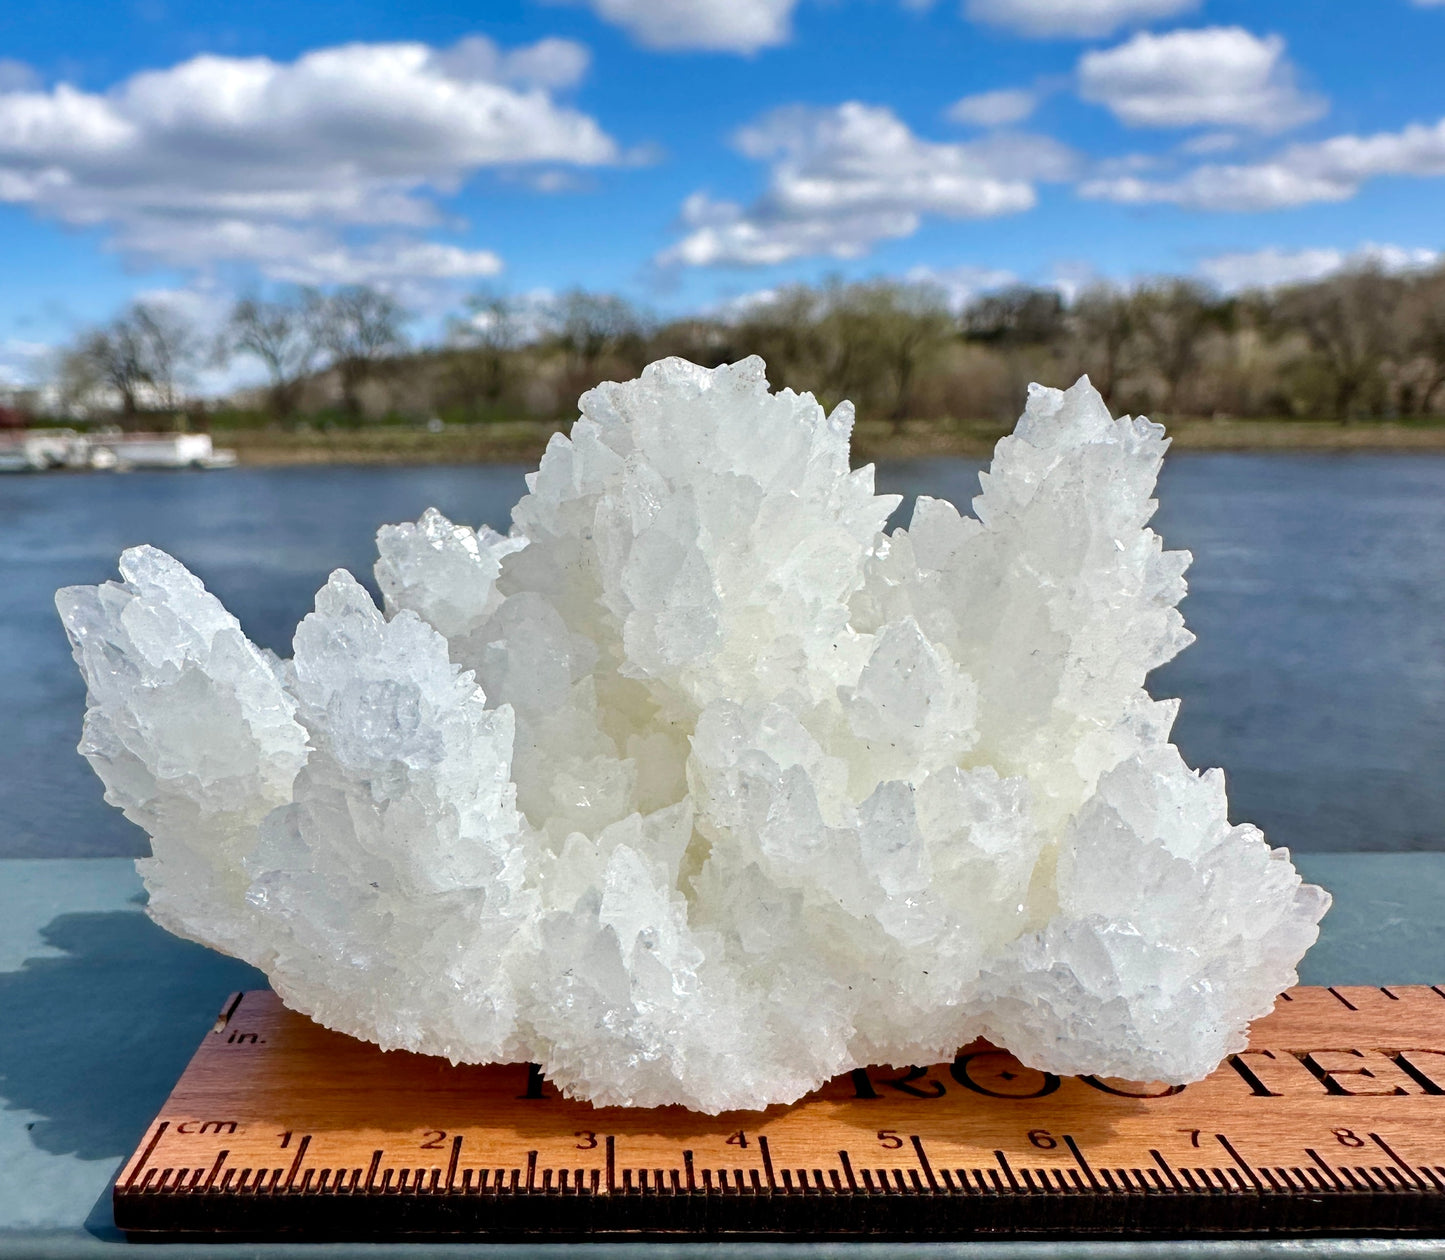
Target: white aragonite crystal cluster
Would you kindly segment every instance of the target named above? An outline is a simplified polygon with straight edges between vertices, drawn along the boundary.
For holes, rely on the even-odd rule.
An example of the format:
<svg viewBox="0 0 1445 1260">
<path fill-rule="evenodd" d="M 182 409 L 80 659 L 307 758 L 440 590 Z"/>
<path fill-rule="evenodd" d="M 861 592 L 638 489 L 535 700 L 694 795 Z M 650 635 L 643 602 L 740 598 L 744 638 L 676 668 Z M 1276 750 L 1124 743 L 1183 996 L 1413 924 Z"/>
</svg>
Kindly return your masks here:
<svg viewBox="0 0 1445 1260">
<path fill-rule="evenodd" d="M 709 371 L 673 358 L 584 395 L 570 438 L 554 437 L 505 536 L 452 523 L 437 513 L 379 531 L 381 608 L 346 571 L 332 574 L 284 661 L 248 642 L 237 622 L 176 559 L 144 546 L 122 556 L 123 583 L 64 589 L 57 601 L 90 691 L 82 747 L 115 804 L 152 836 L 153 857 L 140 862 L 158 923 L 258 965 L 288 1004 L 332 1028 L 378 1043 L 468 1061 L 536 1061 L 563 1091 L 604 1104 L 681 1104 L 707 1113 L 787 1101 L 856 1065 L 934 1063 L 983 1036 L 1038 1069 L 1186 1083 L 1209 1072 L 1288 984 L 1330 901 L 1251 825 L 1230 826 L 1222 774 L 1192 772 L 1168 740 L 1177 702 L 1150 699 L 1144 677 L 1191 641 L 1177 610 L 1188 554 L 1166 551 L 1147 524 L 1166 441 L 1158 425 L 1112 415 L 1085 379 L 1066 393 L 1034 386 L 1016 433 L 1000 442 L 971 517 L 940 500 L 919 499 L 909 530 L 884 531 L 898 497 L 874 495 L 872 468 L 849 471 L 850 407 L 826 415 L 809 394 L 771 393 L 758 358 Z"/>
</svg>

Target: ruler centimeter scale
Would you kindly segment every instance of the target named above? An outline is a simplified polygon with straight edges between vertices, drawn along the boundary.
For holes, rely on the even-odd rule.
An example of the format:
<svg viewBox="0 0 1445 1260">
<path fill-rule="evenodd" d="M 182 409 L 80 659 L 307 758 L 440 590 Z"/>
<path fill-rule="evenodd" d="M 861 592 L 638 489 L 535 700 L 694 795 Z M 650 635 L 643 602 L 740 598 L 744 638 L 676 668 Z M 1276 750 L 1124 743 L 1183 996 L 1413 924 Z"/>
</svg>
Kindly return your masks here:
<svg viewBox="0 0 1445 1260">
<path fill-rule="evenodd" d="M 1249 1045 L 1202 1082 L 1182 1087 L 1043 1073 L 982 1042 L 963 1049 L 952 1063 L 905 1069 L 868 1069 L 841 1076 L 794 1105 L 708 1117 L 680 1109 L 599 1108 L 563 1097 L 529 1065 L 462 1066 L 373 1046 L 323 1029 L 264 991 L 233 995 L 114 1186 L 115 1223 L 135 1239 L 215 1237 L 523 1239 L 614 1238 L 934 1238 L 1058 1236 L 1131 1237 L 1344 1234 L 1445 1235 L 1445 986 L 1342 987 L 1291 989 L 1251 1030 Z"/>
</svg>

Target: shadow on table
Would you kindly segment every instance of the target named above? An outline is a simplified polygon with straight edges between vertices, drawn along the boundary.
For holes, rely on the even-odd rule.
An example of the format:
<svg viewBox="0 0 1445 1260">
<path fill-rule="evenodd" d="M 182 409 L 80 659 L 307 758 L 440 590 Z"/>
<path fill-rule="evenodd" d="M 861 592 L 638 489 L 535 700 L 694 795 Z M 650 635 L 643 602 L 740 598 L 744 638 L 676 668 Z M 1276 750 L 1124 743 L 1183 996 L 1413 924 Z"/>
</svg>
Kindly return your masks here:
<svg viewBox="0 0 1445 1260">
<path fill-rule="evenodd" d="M 140 912 L 116 911 L 61 914 L 41 931 L 45 944 L 64 951 L 63 956 L 30 958 L 18 971 L 0 973 L 0 1105 L 39 1114 L 29 1131 L 34 1144 L 47 1153 L 93 1159 L 128 1155 L 152 1120 L 230 992 L 266 986 L 264 977 L 252 968 L 163 931 Z"/>
</svg>

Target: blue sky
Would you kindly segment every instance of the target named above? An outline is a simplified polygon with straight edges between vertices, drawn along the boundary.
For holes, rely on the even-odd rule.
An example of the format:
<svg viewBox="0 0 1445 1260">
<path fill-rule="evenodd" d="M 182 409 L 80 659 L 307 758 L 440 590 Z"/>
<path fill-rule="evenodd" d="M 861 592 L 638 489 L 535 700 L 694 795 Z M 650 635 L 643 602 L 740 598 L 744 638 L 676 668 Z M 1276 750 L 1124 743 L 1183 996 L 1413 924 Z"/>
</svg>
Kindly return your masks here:
<svg viewBox="0 0 1445 1260">
<path fill-rule="evenodd" d="M 795 279 L 883 274 L 934 277 L 956 296 L 1013 278 L 1065 285 L 1167 272 L 1197 274 L 1228 287 L 1324 274 L 1368 250 L 1395 266 L 1432 260 L 1445 224 L 1445 0 L 517 0 L 480 4 L 177 0 L 53 0 L 0 13 L 0 376 L 24 377 L 40 351 L 135 296 L 160 296 L 212 317 L 236 291 L 289 282 L 384 284 L 415 309 L 421 333 L 479 284 L 524 294 L 579 285 L 620 291 L 663 313 L 708 308 Z"/>
</svg>

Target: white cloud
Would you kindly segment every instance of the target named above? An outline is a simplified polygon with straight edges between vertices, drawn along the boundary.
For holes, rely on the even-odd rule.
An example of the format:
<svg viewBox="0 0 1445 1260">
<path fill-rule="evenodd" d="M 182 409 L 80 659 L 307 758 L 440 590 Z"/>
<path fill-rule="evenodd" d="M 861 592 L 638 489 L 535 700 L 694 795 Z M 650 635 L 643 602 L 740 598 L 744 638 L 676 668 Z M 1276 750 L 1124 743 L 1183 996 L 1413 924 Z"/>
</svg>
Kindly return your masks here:
<svg viewBox="0 0 1445 1260">
<path fill-rule="evenodd" d="M 233 295 L 223 287 L 205 280 L 189 286 L 143 288 L 133 294 L 133 300 L 152 309 L 168 313 L 181 328 L 185 329 L 192 340 L 192 351 L 202 351 L 189 366 L 192 372 L 209 370 L 209 364 L 203 362 L 210 357 L 203 349 L 213 345 L 229 319 L 233 308 Z"/>
<path fill-rule="evenodd" d="M 985 127 L 1009 125 L 1023 121 L 1033 114 L 1038 105 L 1038 93 L 1025 89 L 1000 89 L 965 96 L 953 104 L 946 112 L 948 120 L 967 125 Z"/>
<path fill-rule="evenodd" d="M 1069 179 L 1074 167 L 1073 153 L 1053 140 L 1029 135 L 993 136 L 965 143 L 936 143 L 918 137 L 886 107 L 850 102 L 831 108 L 786 107 L 738 133 L 735 144 L 744 155 L 770 164 L 769 186 L 749 207 L 695 193 L 683 206 L 682 220 L 689 234 L 659 257 L 662 264 L 709 265 L 769 265 L 808 255 L 854 258 L 866 253 L 878 240 L 910 236 L 929 213 L 951 218 L 981 218 L 1025 211 L 1036 203 L 1035 181 Z"/>
<path fill-rule="evenodd" d="M 1401 272 L 1437 264 L 1442 258 L 1437 250 L 1368 243 L 1351 252 L 1335 248 L 1312 248 L 1289 251 L 1271 247 L 1256 251 L 1227 253 L 1202 261 L 1197 267 L 1201 275 L 1227 293 L 1259 288 L 1266 289 L 1323 279 L 1351 267 L 1374 265 L 1391 272 Z"/>
<path fill-rule="evenodd" d="M 1197 8 L 1202 0 L 966 0 L 965 13 L 969 18 L 1005 28 L 1023 35 L 1042 38 L 1052 37 L 1096 38 L 1106 36 L 1122 28 L 1174 17 Z"/>
<path fill-rule="evenodd" d="M 1434 124 L 1414 124 L 1396 132 L 1384 132 L 1369 136 L 1341 135 L 1320 142 L 1291 145 L 1269 160 L 1251 164 L 1206 164 L 1176 179 L 1153 180 L 1128 176 L 1111 176 L 1088 181 L 1080 187 L 1081 196 L 1127 204 L 1173 204 L 1192 209 L 1251 212 L 1297 206 L 1314 202 L 1336 202 L 1351 199 L 1366 181 L 1383 176 L 1439 177 L 1445 174 L 1445 118 Z"/>
<path fill-rule="evenodd" d="M 1239 146 L 1239 136 L 1229 132 L 1206 132 L 1184 141 L 1179 147 L 1182 153 L 1199 156 L 1226 152 Z"/>
<path fill-rule="evenodd" d="M 308 285 L 367 284 L 388 288 L 406 281 L 442 281 L 494 276 L 504 268 L 496 253 L 396 234 L 360 243 L 345 242 L 324 228 L 252 223 L 234 220 L 177 225 L 144 223 L 128 230 L 122 240 L 127 253 L 139 259 L 201 268 L 217 262 L 255 263 L 266 277 L 282 282 Z"/>
<path fill-rule="evenodd" d="M 1151 180 L 1129 176 L 1090 179 L 1080 186 L 1080 195 L 1086 199 L 1105 200 L 1127 205 L 1172 204 L 1195 210 L 1253 212 L 1290 207 L 1315 202 L 1348 200 L 1357 190 L 1356 185 L 1309 177 L 1279 165 L 1263 164 L 1256 166 L 1204 166 L 1176 180 Z"/>
<path fill-rule="evenodd" d="M 639 44 L 658 50 L 704 50 L 749 53 L 782 44 L 790 37 L 790 18 L 798 0 L 584 0 L 600 17 L 625 29 Z"/>
<path fill-rule="evenodd" d="M 1218 27 L 1195 30 L 1180 30 L 1158 35 L 1142 31 L 1117 48 L 1087 52 L 1078 63 L 1079 92 L 1085 100 L 1106 106 L 1122 123 L 1138 127 L 1234 126 L 1269 132 L 1284 130 L 1319 116 L 1326 106 L 1321 98 L 1304 93 L 1296 86 L 1294 69 L 1284 54 L 1285 42 L 1279 36 L 1258 37 L 1240 27 Z"/>
<path fill-rule="evenodd" d="M 590 64 L 590 53 L 581 44 L 558 38 L 546 38 L 533 45 L 505 51 L 487 37 L 471 36 L 463 39 L 449 49 L 434 54 L 434 63 L 444 74 L 461 81 L 487 81 L 524 87 L 558 90 L 574 86 L 582 80 Z"/>
<path fill-rule="evenodd" d="M 1100 180 L 1158 170 L 1169 165 L 1169 158 L 1163 155 L 1134 152 L 1096 160 L 1090 165 L 1091 177 L 1096 180 Z"/>
<path fill-rule="evenodd" d="M 690 230 L 685 238 L 659 255 L 661 265 L 711 266 L 716 265 L 768 266 L 811 255 L 851 258 L 861 256 L 878 240 L 906 237 L 917 230 L 920 220 L 915 211 L 887 210 L 849 215 L 785 217 L 760 204 L 748 209 L 735 202 L 713 200 L 700 192 L 686 199 L 680 221 Z"/>
<path fill-rule="evenodd" d="M 166 69 L 139 73 L 102 95 L 62 84 L 51 90 L 0 90 L 0 197 L 66 223 L 106 227 L 113 247 L 140 262 L 204 268 L 217 262 L 253 263 L 266 275 L 282 278 L 318 257 L 330 257 L 335 274 L 381 275 L 387 268 L 362 236 L 434 226 L 442 219 L 436 198 L 454 191 L 478 171 L 542 166 L 596 166 L 621 161 L 617 145 L 592 118 L 555 100 L 552 91 L 576 82 L 588 66 L 586 49 L 558 39 L 508 51 L 475 36 L 443 51 L 419 43 L 353 44 L 313 51 L 290 63 L 205 55 Z M 484 274 L 498 261 L 486 251 L 463 251 L 410 238 L 387 247 L 430 273 Z"/>
<path fill-rule="evenodd" d="M 496 276 L 504 267 L 497 254 L 484 250 L 471 250 L 439 242 L 402 239 L 375 241 L 361 248 L 339 245 L 309 253 L 302 259 L 277 264 L 272 270 L 278 280 L 310 285 L 363 284 L 388 288 L 407 282 L 465 280 Z"/>
<path fill-rule="evenodd" d="M 912 283 L 933 285 L 943 292 L 950 308 L 956 312 L 962 311 L 975 296 L 1016 283 L 1018 278 L 1013 272 L 1001 269 L 969 265 L 959 265 L 954 267 L 940 268 L 919 265 L 906 273 L 905 279 Z"/>
</svg>

